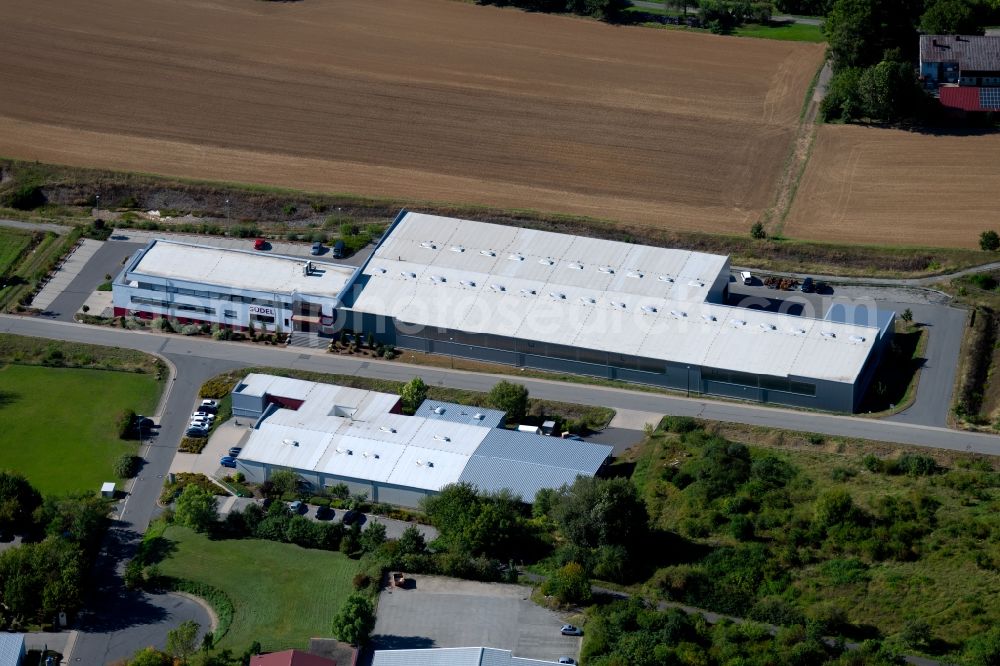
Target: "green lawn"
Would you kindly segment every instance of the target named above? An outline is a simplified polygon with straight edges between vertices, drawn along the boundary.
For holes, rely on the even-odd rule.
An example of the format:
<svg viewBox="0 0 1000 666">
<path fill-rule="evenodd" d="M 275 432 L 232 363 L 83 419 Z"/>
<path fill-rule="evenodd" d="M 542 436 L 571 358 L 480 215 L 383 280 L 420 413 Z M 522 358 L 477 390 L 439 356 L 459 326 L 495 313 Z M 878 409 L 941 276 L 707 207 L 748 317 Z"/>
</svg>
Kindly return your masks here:
<svg viewBox="0 0 1000 666">
<path fill-rule="evenodd" d="M 0 275 L 4 275 L 12 265 L 15 260 L 25 248 L 29 245 L 31 238 L 30 234 L 22 231 L 5 228 L 0 228 Z"/>
<path fill-rule="evenodd" d="M 137 451 L 137 443 L 118 440 L 115 430 L 115 416 L 127 407 L 145 415 L 154 411 L 160 392 L 160 385 L 152 375 L 98 370 L 16 365 L 0 365 L 0 468 L 19 470 L 44 494 L 99 489 L 101 482 L 115 479 L 111 471 L 113 463 L 122 453 Z"/>
<path fill-rule="evenodd" d="M 265 652 L 306 647 L 310 637 L 330 635 L 332 618 L 353 589 L 352 578 L 359 568 L 358 564 L 340 553 L 302 548 L 294 545 L 262 540 L 211 540 L 186 528 L 171 525 L 164 533 L 169 555 L 158 565 L 163 574 L 211 585 L 224 591 L 233 603 L 235 613 L 231 627 L 217 646 L 241 651 L 258 639 Z"/>
<path fill-rule="evenodd" d="M 821 26 L 796 23 L 783 23 L 766 25 L 749 24 L 736 28 L 733 34 L 738 36 L 789 41 L 812 42 L 818 43 L 826 41 Z"/>
</svg>

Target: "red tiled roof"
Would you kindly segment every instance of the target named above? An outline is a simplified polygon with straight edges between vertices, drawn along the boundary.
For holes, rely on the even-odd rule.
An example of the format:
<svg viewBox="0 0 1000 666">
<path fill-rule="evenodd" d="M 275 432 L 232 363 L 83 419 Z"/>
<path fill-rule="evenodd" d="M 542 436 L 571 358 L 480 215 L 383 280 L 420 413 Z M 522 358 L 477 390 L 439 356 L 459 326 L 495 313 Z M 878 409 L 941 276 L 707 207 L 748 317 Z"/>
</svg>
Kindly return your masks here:
<svg viewBox="0 0 1000 666">
<path fill-rule="evenodd" d="M 250 666 L 337 666 L 337 662 L 333 660 L 328 659 L 297 650 L 290 650 L 251 657 Z"/>
<path fill-rule="evenodd" d="M 945 107 L 967 111 L 979 111 L 983 110 L 980 104 L 980 96 L 978 87 L 940 87 L 939 94 L 940 103 Z"/>
</svg>

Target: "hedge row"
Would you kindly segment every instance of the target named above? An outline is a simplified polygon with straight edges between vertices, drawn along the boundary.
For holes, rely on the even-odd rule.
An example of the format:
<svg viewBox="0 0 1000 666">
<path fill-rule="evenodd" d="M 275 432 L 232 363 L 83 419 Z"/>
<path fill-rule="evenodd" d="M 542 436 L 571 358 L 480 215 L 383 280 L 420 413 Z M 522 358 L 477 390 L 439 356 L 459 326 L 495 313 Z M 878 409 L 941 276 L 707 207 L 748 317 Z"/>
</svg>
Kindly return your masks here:
<svg viewBox="0 0 1000 666">
<path fill-rule="evenodd" d="M 214 641 L 216 645 L 227 633 L 232 623 L 234 615 L 234 607 L 232 602 L 226 594 L 218 588 L 207 584 L 176 578 L 164 578 L 163 584 L 166 589 L 187 593 L 203 599 L 213 608 L 218 620 L 218 625 L 214 632 Z"/>
</svg>

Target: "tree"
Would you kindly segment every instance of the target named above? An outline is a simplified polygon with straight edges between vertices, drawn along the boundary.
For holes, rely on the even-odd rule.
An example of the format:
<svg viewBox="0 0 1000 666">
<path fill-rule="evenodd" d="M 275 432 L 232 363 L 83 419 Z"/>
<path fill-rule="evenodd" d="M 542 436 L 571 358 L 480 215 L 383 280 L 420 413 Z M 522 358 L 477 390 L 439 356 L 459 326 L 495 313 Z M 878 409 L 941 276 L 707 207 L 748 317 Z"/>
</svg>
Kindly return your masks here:
<svg viewBox="0 0 1000 666">
<path fill-rule="evenodd" d="M 345 601 L 344 605 L 333 619 L 332 630 L 333 634 L 340 640 L 355 646 L 360 646 L 366 643 L 375 624 L 375 614 L 372 602 L 364 593 L 352 593 Z"/>
<path fill-rule="evenodd" d="M 904 322 L 908 323 L 912 322 L 913 318 L 913 314 L 911 308 L 906 308 L 901 315 L 901 318 Z"/>
<path fill-rule="evenodd" d="M 42 498 L 40 494 L 27 480 L 23 475 L 15 472 L 0 471 L 0 531 L 9 531 L 20 533 L 27 531 L 32 525 L 31 517 L 34 510 L 42 504 Z"/>
<path fill-rule="evenodd" d="M 424 500 L 423 509 L 440 533 L 439 541 L 452 553 L 470 556 L 486 555 L 490 557 L 505 559 L 512 555 L 527 534 L 521 511 L 521 499 L 505 491 L 493 494 L 481 495 L 474 486 L 465 482 L 446 485 L 439 493 Z"/>
<path fill-rule="evenodd" d="M 970 666 L 994 666 L 1000 662 L 1000 627 L 994 627 L 988 631 L 981 633 L 967 641 L 963 652 L 964 662 Z"/>
<path fill-rule="evenodd" d="M 487 397 L 487 401 L 490 406 L 505 412 L 509 421 L 520 422 L 525 418 L 528 406 L 528 390 L 522 385 L 502 380 L 491 389 Z"/>
<path fill-rule="evenodd" d="M 918 619 L 906 622 L 901 633 L 901 637 L 904 643 L 911 649 L 925 649 L 930 643 L 932 639 L 931 628 L 929 624 L 923 620 Z"/>
<path fill-rule="evenodd" d="M 766 239 L 767 235 L 766 231 L 762 222 L 758 221 L 752 225 L 751 230 L 751 237 L 754 239 L 761 240 Z"/>
<path fill-rule="evenodd" d="M 168 632 L 167 639 L 167 650 L 170 654 L 179 659 L 182 664 L 186 664 L 189 658 L 197 650 L 197 641 L 200 628 L 199 624 L 191 619 L 182 623 L 176 628 Z"/>
<path fill-rule="evenodd" d="M 414 377 L 401 388 L 400 393 L 402 400 L 404 411 L 411 414 L 414 413 L 421 403 L 426 399 L 428 390 L 426 385 L 420 377 Z"/>
<path fill-rule="evenodd" d="M 379 521 L 375 520 L 363 531 L 359 539 L 361 548 L 364 553 L 373 553 L 379 550 L 386 541 L 386 528 L 384 524 Z"/>
<path fill-rule="evenodd" d="M 870 119 L 889 122 L 916 115 L 919 111 L 919 98 L 922 94 L 911 63 L 892 60 L 883 60 L 874 66 L 863 70 L 858 83 L 858 90 L 864 115 Z"/>
<path fill-rule="evenodd" d="M 984 251 L 995 251 L 1000 249 L 1000 234 L 993 230 L 988 230 L 981 233 L 979 242 L 980 248 Z"/>
<path fill-rule="evenodd" d="M 175 515 L 174 519 L 177 524 L 189 527 L 198 532 L 207 532 L 217 521 L 218 515 L 215 496 L 209 491 L 196 485 L 191 484 L 186 486 L 176 501 Z"/>
<path fill-rule="evenodd" d="M 816 523 L 822 527 L 827 528 L 840 524 L 857 522 L 859 510 L 855 507 L 851 495 L 845 490 L 838 489 L 826 491 L 817 498 L 814 509 L 814 516 Z"/>
<path fill-rule="evenodd" d="M 281 495 L 294 494 L 297 490 L 299 478 L 297 474 L 290 470 L 278 470 L 271 475 L 269 480 L 272 482 L 275 493 Z"/>
<path fill-rule="evenodd" d="M 921 31 L 927 34 L 982 34 L 985 14 L 980 3 L 966 0 L 938 0 L 927 3 L 925 10 L 920 19 L 920 25 Z"/>
<path fill-rule="evenodd" d="M 887 51 L 898 49 L 901 55 L 897 60 L 908 60 L 915 50 L 917 42 L 916 24 L 923 9 L 923 0 L 836 0 L 824 24 L 824 29 L 835 74 L 848 67 L 868 67 L 884 59 Z"/>
<path fill-rule="evenodd" d="M 421 531 L 414 525 L 409 525 L 403 532 L 397 543 L 397 550 L 400 555 L 418 555 L 423 554 L 426 550 L 426 541 Z"/>
<path fill-rule="evenodd" d="M 630 548 L 634 546 L 641 547 L 647 531 L 648 516 L 645 505 L 634 486 L 628 479 L 620 478 L 604 480 L 580 476 L 572 485 L 563 489 L 558 502 L 553 511 L 553 515 L 563 535 L 576 546 L 587 548 L 597 548 L 604 545 L 620 545 Z"/>
<path fill-rule="evenodd" d="M 862 117 L 862 104 L 859 91 L 859 83 L 863 69 L 848 66 L 834 75 L 831 80 L 820 108 L 822 116 L 825 121 L 840 121 L 845 122 Z"/>
<path fill-rule="evenodd" d="M 560 603 L 569 604 L 585 604 L 591 600 L 591 584 L 584 568 L 576 562 L 571 562 L 558 569 L 542 586 L 543 594 L 554 596 Z"/>
</svg>

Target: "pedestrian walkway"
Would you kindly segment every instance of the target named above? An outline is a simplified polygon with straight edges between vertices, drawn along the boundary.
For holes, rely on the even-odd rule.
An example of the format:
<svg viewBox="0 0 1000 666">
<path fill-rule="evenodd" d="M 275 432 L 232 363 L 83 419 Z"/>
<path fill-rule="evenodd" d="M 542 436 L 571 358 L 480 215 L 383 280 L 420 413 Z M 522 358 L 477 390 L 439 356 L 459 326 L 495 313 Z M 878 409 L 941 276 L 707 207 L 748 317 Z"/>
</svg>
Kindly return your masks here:
<svg viewBox="0 0 1000 666">
<path fill-rule="evenodd" d="M 46 312 L 58 296 L 64 291 L 92 257 L 105 243 L 91 239 L 83 239 L 66 259 L 32 301 L 32 307 Z"/>
<path fill-rule="evenodd" d="M 0 219 L 0 226 L 5 227 L 25 230 L 28 231 L 40 231 L 45 232 L 49 231 L 59 235 L 63 235 L 69 232 L 74 227 L 45 223 L 20 221 L 16 220 Z"/>
</svg>

